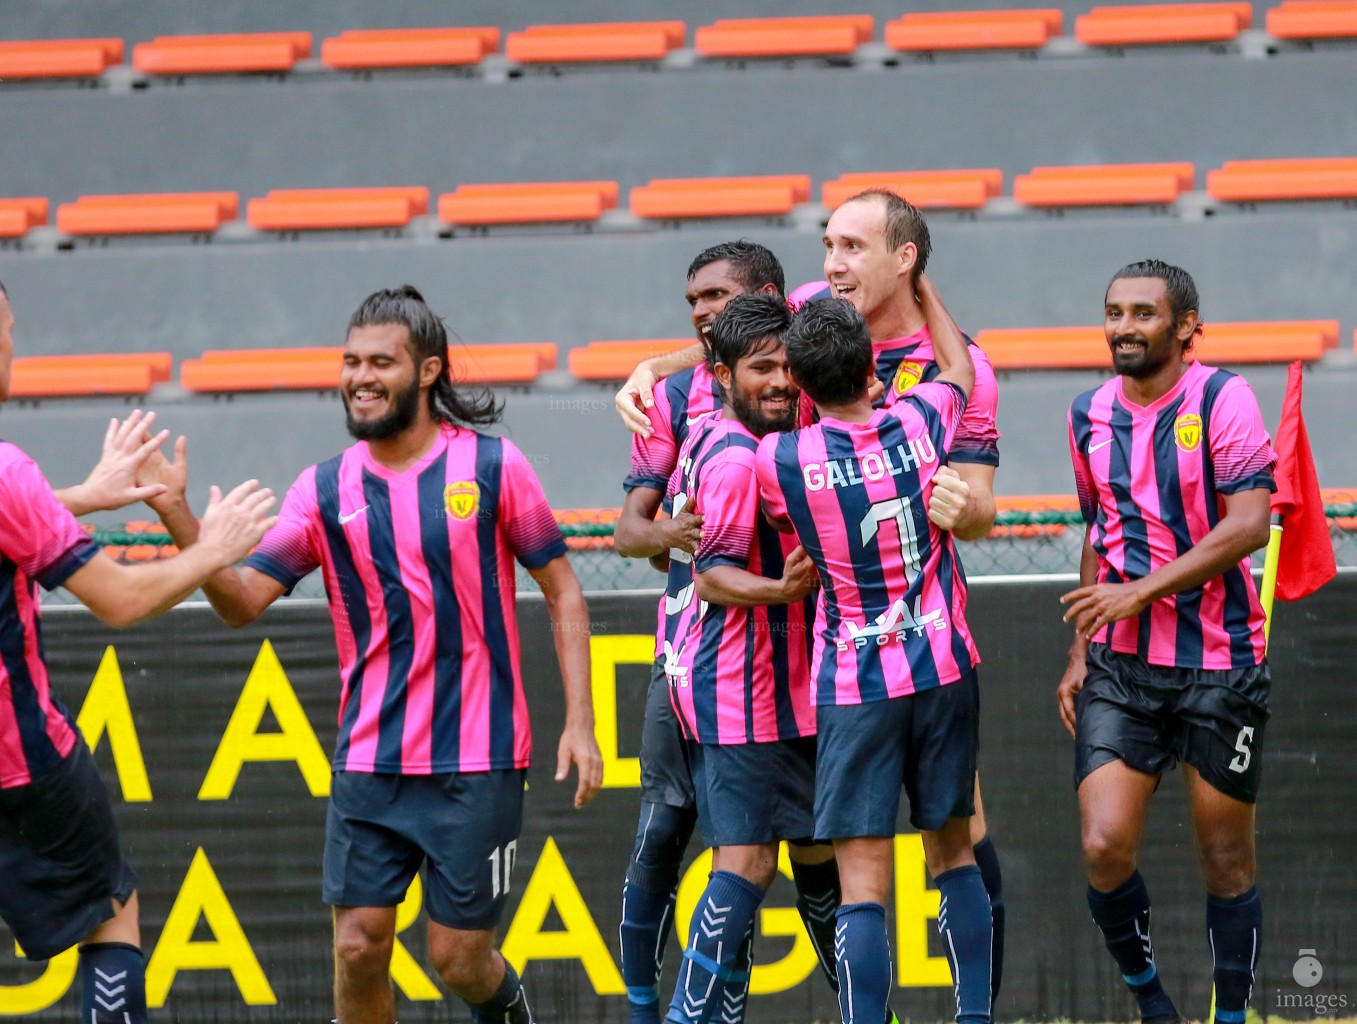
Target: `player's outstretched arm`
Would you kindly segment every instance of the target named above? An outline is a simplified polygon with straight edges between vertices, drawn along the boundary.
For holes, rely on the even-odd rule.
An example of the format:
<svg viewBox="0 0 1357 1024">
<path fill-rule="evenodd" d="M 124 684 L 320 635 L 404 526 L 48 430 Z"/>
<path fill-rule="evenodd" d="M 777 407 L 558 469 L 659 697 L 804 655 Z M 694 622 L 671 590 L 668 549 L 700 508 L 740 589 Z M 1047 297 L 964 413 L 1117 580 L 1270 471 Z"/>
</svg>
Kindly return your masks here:
<svg viewBox="0 0 1357 1024">
<path fill-rule="evenodd" d="M 1270 493 L 1265 487 L 1251 489 L 1223 496 L 1225 511 L 1213 529 L 1199 542 L 1182 555 L 1142 578 L 1124 583 L 1108 583 L 1082 587 L 1063 596 L 1060 602 L 1066 606 L 1063 620 L 1074 623 L 1077 632 L 1089 638 L 1107 624 L 1138 615 L 1156 600 L 1198 587 L 1236 565 L 1245 557 L 1268 544 L 1270 528 Z"/>
<path fill-rule="evenodd" d="M 73 515 L 80 516 L 96 511 L 115 510 L 140 501 L 151 499 L 166 489 L 160 484 L 139 485 L 137 478 L 140 468 L 169 436 L 167 429 L 151 435 L 156 413 L 134 410 L 125 420 L 111 419 L 106 430 L 100 458 L 85 481 L 80 484 L 54 492 L 57 498 Z"/>
<path fill-rule="evenodd" d="M 654 388 L 659 381 L 704 361 L 705 354 L 701 344 L 695 343 L 675 352 L 642 360 L 615 396 L 615 406 L 625 427 L 633 433 L 648 437 L 653 429 L 645 413 L 654 403 Z"/>
<path fill-rule="evenodd" d="M 935 285 L 926 274 L 919 274 L 916 280 L 916 293 L 928 324 L 933 343 L 934 357 L 941 370 L 937 379 L 948 381 L 959 385 L 968 397 L 974 387 L 975 369 L 964 337 L 947 310 Z"/>
<path fill-rule="evenodd" d="M 627 495 L 614 531 L 614 547 L 618 554 L 628 558 L 650 558 L 664 554 L 675 548 L 694 554 L 700 541 L 703 516 L 681 511 L 677 517 L 657 517 L 662 499 L 659 491 L 649 487 L 634 487 Z"/>
<path fill-rule="evenodd" d="M 137 566 L 124 566 L 98 556 L 71 575 L 64 585 L 106 624 L 122 629 L 162 613 L 189 596 L 213 574 L 232 566 L 253 548 L 276 519 L 268 514 L 275 502 L 271 491 L 259 488 L 258 481 L 245 481 L 224 497 L 214 485 L 197 541 L 173 558 Z"/>
<path fill-rule="evenodd" d="M 175 442 L 173 461 L 167 460 L 157 448 L 143 464 L 138 475 L 139 482 L 161 485 L 161 493 L 148 500 L 148 504 L 156 511 L 175 544 L 186 550 L 198 541 L 201 525 L 189 506 L 186 495 L 188 472 L 186 457 L 187 440 L 181 435 Z M 237 569 L 233 562 L 202 582 L 202 588 L 214 610 L 223 621 L 234 628 L 254 622 L 269 606 L 286 592 L 286 587 L 273 577 L 249 567 Z"/>
<path fill-rule="evenodd" d="M 1075 698 L 1082 689 L 1087 672 L 1086 659 L 1089 642 L 1086 636 L 1076 631 L 1069 650 L 1067 664 L 1057 689 L 1057 701 L 1061 721 L 1072 737 L 1075 732 Z M 1081 588 L 1091 587 L 1097 579 L 1098 561 L 1090 540 L 1091 530 L 1086 526 L 1081 556 L 1079 577 Z"/>
<path fill-rule="evenodd" d="M 573 806 L 581 808 L 597 794 L 602 782 L 602 757 L 596 741 L 592 694 L 588 611 L 580 585 L 567 556 L 561 555 L 540 568 L 529 570 L 545 597 L 565 694 L 566 720 L 558 746 L 556 781 L 565 781 L 572 763 L 576 766 L 578 779 Z"/>
<path fill-rule="evenodd" d="M 818 574 L 813 562 L 799 544 L 788 556 L 781 579 L 769 579 L 733 565 L 717 565 L 697 574 L 696 592 L 699 599 L 722 606 L 737 607 L 788 604 L 801 599 L 813 591 L 818 584 Z"/>
<path fill-rule="evenodd" d="M 929 518 L 942 529 L 950 530 L 956 538 L 969 541 L 983 539 L 993 527 L 997 512 L 993 491 L 995 467 L 980 463 L 956 462 L 940 468 L 934 476 L 928 512 Z"/>
</svg>

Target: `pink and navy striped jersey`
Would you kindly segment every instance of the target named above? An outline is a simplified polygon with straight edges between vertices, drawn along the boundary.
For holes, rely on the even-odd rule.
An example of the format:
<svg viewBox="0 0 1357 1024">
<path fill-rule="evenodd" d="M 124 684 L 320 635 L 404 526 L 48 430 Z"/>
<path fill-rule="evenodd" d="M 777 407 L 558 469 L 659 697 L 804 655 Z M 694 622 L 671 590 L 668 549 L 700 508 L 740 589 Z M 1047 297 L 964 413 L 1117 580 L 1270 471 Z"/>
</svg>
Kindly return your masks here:
<svg viewBox="0 0 1357 1024">
<path fill-rule="evenodd" d="M 1119 376 L 1075 399 L 1069 414 L 1069 441 L 1080 505 L 1098 561 L 1098 583 L 1140 579 L 1193 548 L 1214 528 L 1224 511 L 1223 496 L 1255 488 L 1276 489 L 1271 472 L 1276 459 L 1253 392 L 1241 376 L 1193 362 L 1170 391 L 1146 407 L 1127 400 Z M 1264 618 L 1247 557 L 1237 566 L 1197 588 L 1158 600 L 1138 616 L 1105 627 L 1092 639 L 1120 652 L 1139 654 L 1152 664 L 1214 670 L 1247 667 L 1260 663 L 1265 655 Z"/>
<path fill-rule="evenodd" d="M 932 525 L 926 514 L 934 474 L 944 464 L 966 404 L 962 389 L 943 381 L 918 385 L 888 409 L 875 411 L 867 424 L 853 424 L 826 417 L 813 426 L 763 438 L 758 449 L 757 472 L 764 509 L 776 522 L 789 523 L 820 571 L 823 589 L 817 610 L 811 671 L 815 702 L 820 705 L 848 705 L 893 698 L 954 682 L 975 667 L 980 660 L 965 620 L 967 588 L 951 534 Z"/>
<path fill-rule="evenodd" d="M 975 463 L 997 467 L 1000 460 L 998 446 L 1000 435 L 997 426 L 998 388 L 992 365 L 987 356 L 969 337 L 965 335 L 975 372 L 974 384 L 953 445 L 948 455 L 949 463 Z M 873 343 L 877 377 L 884 387 L 882 406 L 891 406 L 918 384 L 933 381 L 942 370 L 935 360 L 930 330 L 926 324 L 917 332 L 908 336 Z M 804 426 L 814 421 L 814 406 L 803 392 L 799 421 Z M 834 297 L 828 284 L 821 281 L 819 288 L 803 300 L 809 301 Z M 810 283 L 796 290 L 814 288 Z"/>
<path fill-rule="evenodd" d="M 448 425 L 418 464 L 398 473 L 379 464 L 362 441 L 337 457 L 304 471 L 288 492 L 277 523 L 246 563 L 290 588 L 318 566 L 322 568 L 337 640 L 342 684 L 335 769 L 417 775 L 527 767 L 532 752 L 529 719 L 522 683 L 515 606 L 515 560 L 535 569 L 566 553 L 564 541 L 530 464 L 510 441 Z"/>
<path fill-rule="evenodd" d="M 53 493 L 37 465 L 12 443 L 0 442 L 0 789 L 24 786 L 42 777 L 69 755 L 78 739 L 73 717 L 51 692 L 41 638 L 37 584 L 51 591 L 61 585 L 99 553 L 97 547 Z"/>
<path fill-rule="evenodd" d="M 809 664 L 814 595 L 790 605 L 735 607 L 702 602 L 696 595 L 696 574 L 727 564 L 767 578 L 781 578 L 786 555 L 796 546 L 795 539 L 772 528 L 761 513 L 755 462 L 758 441 L 742 424 L 719 413 L 697 423 L 683 447 L 670 498 L 676 513 L 686 509 L 704 515 L 703 538 L 695 557 L 679 550 L 671 551 L 659 650 L 670 684 L 673 704 L 688 736 L 704 744 L 737 744 L 776 741 L 815 734 L 815 718 L 810 696 Z"/>
<path fill-rule="evenodd" d="M 702 363 L 658 382 L 654 392 L 654 404 L 646 411 L 654 431 L 649 438 L 632 435 L 631 470 L 623 484 L 627 493 L 638 487 L 646 487 L 664 493 L 678 462 L 678 455 L 692 427 L 705 416 L 719 410 L 722 404 L 719 387 L 706 364 Z"/>
</svg>

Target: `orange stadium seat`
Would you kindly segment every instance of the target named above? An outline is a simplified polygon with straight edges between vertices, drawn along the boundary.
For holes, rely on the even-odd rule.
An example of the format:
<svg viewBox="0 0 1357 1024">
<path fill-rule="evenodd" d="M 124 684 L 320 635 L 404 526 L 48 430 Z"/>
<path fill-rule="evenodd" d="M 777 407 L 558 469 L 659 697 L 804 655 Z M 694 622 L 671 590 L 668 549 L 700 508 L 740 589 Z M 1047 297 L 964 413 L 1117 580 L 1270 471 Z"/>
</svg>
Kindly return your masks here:
<svg viewBox="0 0 1357 1024">
<path fill-rule="evenodd" d="M 613 526 L 621 515 L 621 508 L 583 508 L 575 509 L 554 510 L 554 517 L 560 526 Z M 573 550 L 591 550 L 612 549 L 614 545 L 612 533 L 595 536 L 571 536 L 566 538 L 567 547 Z"/>
<path fill-rule="evenodd" d="M 439 197 L 438 216 L 443 222 L 451 224 L 476 225 L 598 220 L 605 210 L 617 207 L 620 186 L 614 180 L 569 182 L 487 184 L 463 184 Z"/>
<path fill-rule="evenodd" d="M 376 188 L 345 188 L 294 190 L 272 190 L 264 197 L 250 200 L 247 206 L 247 220 L 252 227 L 263 230 L 289 230 L 400 227 L 409 223 L 411 218 L 428 213 L 429 191 L 426 187 L 380 187 Z"/>
<path fill-rule="evenodd" d="M 852 53 L 860 44 L 871 41 L 874 31 L 874 18 L 870 15 L 828 15 L 804 17 L 778 17 L 716 20 L 712 25 L 699 27 L 694 34 L 694 48 L 700 55 L 710 57 L 780 57 L 810 55 L 839 55 Z"/>
<path fill-rule="evenodd" d="M 556 63 L 610 61 L 658 60 L 685 43 L 686 26 L 680 21 L 532 25 L 522 31 L 510 33 L 506 38 L 505 53 L 509 60 L 518 63 Z"/>
<path fill-rule="evenodd" d="M 1281 39 L 1313 39 L 1357 37 L 1357 0 L 1284 0 L 1279 6 L 1268 11 L 1266 17 L 1266 27 L 1269 34 Z"/>
<path fill-rule="evenodd" d="M 186 361 L 181 365 L 180 380 L 185 390 L 197 392 L 230 392 L 276 390 L 332 389 L 338 386 L 343 363 L 343 348 L 339 346 L 229 350 L 209 350 L 199 359 Z M 556 368 L 556 347 L 554 343 L 455 345 L 450 350 L 451 371 L 457 383 L 531 383 L 543 370 Z"/>
<path fill-rule="evenodd" d="M 890 48 L 900 51 L 924 51 L 978 49 L 1040 48 L 1062 31 L 1063 13 L 1060 9 L 1035 8 L 1028 10 L 964 11 L 948 12 L 911 12 L 885 25 L 885 42 Z"/>
<path fill-rule="evenodd" d="M 57 209 L 57 226 L 64 233 L 74 235 L 97 235 L 215 231 L 224 221 L 236 219 L 240 197 L 235 192 L 204 192 L 82 196 L 73 203 L 60 204 Z"/>
<path fill-rule="evenodd" d="M 991 169 L 936 170 L 846 173 L 822 186 L 822 202 L 830 210 L 835 209 L 851 196 L 868 188 L 883 187 L 890 189 L 917 207 L 924 208 L 980 208 L 1002 191 L 1002 170 Z"/>
<path fill-rule="evenodd" d="M 134 46 L 132 64 L 138 71 L 148 74 L 203 74 L 290 71 L 299 60 L 310 57 L 312 41 L 310 32 L 279 32 L 242 34 L 163 36 Z"/>
<path fill-rule="evenodd" d="M 1324 351 L 1337 345 L 1338 326 L 1336 321 L 1208 322 L 1197 344 L 1197 357 L 1208 363 L 1280 363 L 1298 360 L 1313 362 L 1322 358 Z M 1110 357 L 1102 328 L 1095 326 L 1081 327 L 983 330 L 974 337 L 977 345 L 984 350 L 995 369 L 1101 369 L 1110 367 Z"/>
<path fill-rule="evenodd" d="M 1218 42 L 1232 40 L 1252 23 L 1252 7 L 1249 2 L 1204 3 L 1156 4 L 1133 6 L 1094 7 L 1089 13 L 1076 17 L 1075 36 L 1081 43 L 1093 46 L 1111 46 L 1195 42 Z"/>
<path fill-rule="evenodd" d="M 1220 168 L 1207 173 L 1207 191 L 1214 199 L 1241 202 L 1273 200 L 1308 200 L 1348 198 L 1357 197 L 1357 157 L 1228 161 Z"/>
<path fill-rule="evenodd" d="M 1044 207 L 1096 205 L 1161 204 L 1175 202 L 1182 191 L 1192 189 L 1195 173 L 1192 163 L 1174 163 L 1105 165 L 1058 167 L 1035 167 L 1030 174 L 1016 176 L 1013 185 L 1013 197 L 1022 205 Z"/>
<path fill-rule="evenodd" d="M 697 343 L 695 338 L 605 341 L 591 341 L 585 346 L 570 350 L 567 361 L 569 372 L 578 379 L 596 381 L 625 380 L 640 361 L 647 358 L 683 349 Z"/>
<path fill-rule="evenodd" d="M 1077 495 L 1036 495 L 1032 496 L 995 497 L 996 510 L 1001 513 L 1014 513 L 1077 512 L 1079 508 Z M 989 535 L 993 538 L 1029 538 L 1062 535 L 1068 527 L 1063 523 L 1028 523 L 993 527 Z"/>
<path fill-rule="evenodd" d="M 0 79 L 66 78 L 71 77 L 98 77 L 109 67 L 123 62 L 124 40 L 112 38 L 82 38 L 0 42 Z"/>
<path fill-rule="evenodd" d="M 49 356 L 18 358 L 14 360 L 10 392 L 13 398 L 26 398 L 107 395 L 136 395 L 148 393 L 155 383 L 170 379 L 171 354 L 167 352 Z"/>
<path fill-rule="evenodd" d="M 44 197 L 0 198 L 0 238 L 20 238 L 27 234 L 32 227 L 47 224 L 49 201 Z"/>
<path fill-rule="evenodd" d="M 810 179 L 808 175 L 782 175 L 775 176 L 672 179 L 653 179 L 646 185 L 631 189 L 629 204 L 632 214 L 644 218 L 676 218 L 734 216 L 780 215 L 789 213 L 795 205 L 809 201 Z"/>
<path fill-rule="evenodd" d="M 501 32 L 497 27 L 449 27 L 441 28 L 350 30 L 321 41 L 321 61 L 325 66 L 337 69 L 457 66 L 479 64 L 487 54 L 498 52 Z"/>
</svg>

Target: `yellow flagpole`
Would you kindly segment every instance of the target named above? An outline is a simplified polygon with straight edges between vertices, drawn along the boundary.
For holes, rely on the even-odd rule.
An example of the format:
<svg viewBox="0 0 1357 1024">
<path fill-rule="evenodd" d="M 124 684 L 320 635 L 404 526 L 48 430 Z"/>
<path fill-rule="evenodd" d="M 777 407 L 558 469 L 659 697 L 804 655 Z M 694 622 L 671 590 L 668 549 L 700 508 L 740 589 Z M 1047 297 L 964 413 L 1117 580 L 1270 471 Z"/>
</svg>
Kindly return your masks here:
<svg viewBox="0 0 1357 1024">
<path fill-rule="evenodd" d="M 1260 592 L 1260 601 L 1265 614 L 1265 650 L 1270 638 L 1270 634 L 1273 618 L 1273 608 L 1283 525 L 1281 515 L 1273 514 L 1271 518 L 1269 541 L 1266 550 L 1265 560 Z"/>
</svg>

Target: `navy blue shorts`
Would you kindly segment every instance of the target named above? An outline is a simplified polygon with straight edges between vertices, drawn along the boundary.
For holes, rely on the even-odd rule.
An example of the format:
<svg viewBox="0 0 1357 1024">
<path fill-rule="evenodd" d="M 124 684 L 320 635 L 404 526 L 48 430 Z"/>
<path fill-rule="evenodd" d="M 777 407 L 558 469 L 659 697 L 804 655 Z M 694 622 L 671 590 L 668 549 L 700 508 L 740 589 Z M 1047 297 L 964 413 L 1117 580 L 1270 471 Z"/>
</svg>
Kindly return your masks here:
<svg viewBox="0 0 1357 1024">
<path fill-rule="evenodd" d="M 813 812 L 816 770 L 816 742 L 813 737 L 771 742 L 723 745 L 690 743 L 689 748 L 697 797 L 698 822 L 706 846 L 761 845 L 780 840 L 807 840 L 813 835 L 815 822 Z"/>
<path fill-rule="evenodd" d="M 421 865 L 426 861 L 424 905 L 431 919 L 446 928 L 481 931 L 499 924 L 508 892 L 521 829 L 525 770 L 514 769 L 481 772 L 407 775 L 334 771 L 327 817 L 322 889 L 326 903 L 347 907 L 394 907 L 400 903 Z"/>
<path fill-rule="evenodd" d="M 685 749 L 686 743 L 670 698 L 670 691 L 662 657 L 654 664 L 647 693 L 640 750 L 641 772 L 641 792 L 643 801 L 687 810 L 695 806 L 694 785 Z"/>
<path fill-rule="evenodd" d="M 1217 790 L 1244 803 L 1256 803 L 1261 783 L 1261 758 L 1270 697 L 1271 676 L 1267 662 L 1241 669 L 1207 670 L 1150 665 L 1140 656 L 1112 651 L 1106 644 L 1092 644 L 1087 652 L 1085 685 L 1076 697 L 1075 787 L 1097 768 L 1116 759 L 1138 771 L 1157 775 L 1172 769 L 1179 760 L 1192 766 Z"/>
<path fill-rule="evenodd" d="M 0 915 L 31 960 L 47 960 L 82 940 L 114 914 L 113 900 L 124 903 L 136 892 L 137 877 L 121 856 L 117 826 L 109 795 L 84 741 L 77 739 L 74 749 L 56 768 L 27 785 L 0 790 Z"/>
<path fill-rule="evenodd" d="M 820 840 L 895 836 L 901 786 L 909 798 L 911 826 L 921 831 L 941 829 L 950 817 L 968 817 L 974 814 L 973 796 L 978 746 L 979 693 L 977 676 L 974 670 L 953 683 L 896 698 L 862 704 L 817 707 L 819 755 L 815 802 L 816 838 Z"/>
</svg>

